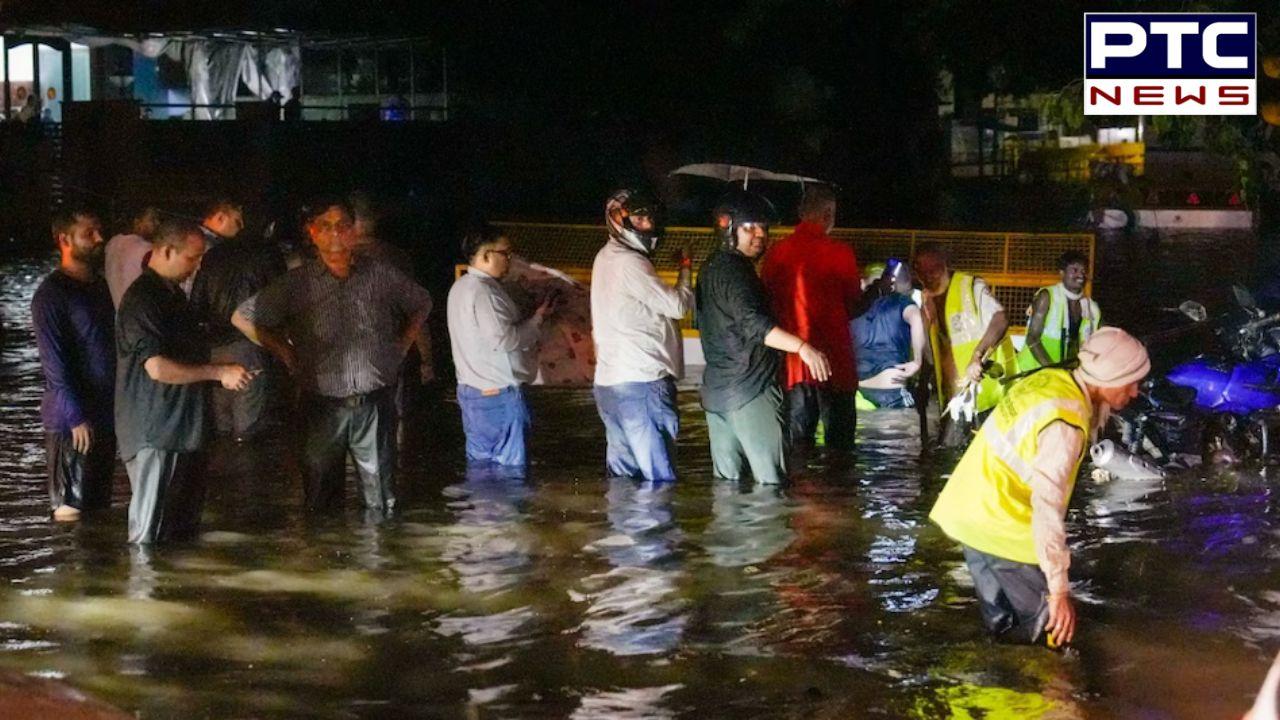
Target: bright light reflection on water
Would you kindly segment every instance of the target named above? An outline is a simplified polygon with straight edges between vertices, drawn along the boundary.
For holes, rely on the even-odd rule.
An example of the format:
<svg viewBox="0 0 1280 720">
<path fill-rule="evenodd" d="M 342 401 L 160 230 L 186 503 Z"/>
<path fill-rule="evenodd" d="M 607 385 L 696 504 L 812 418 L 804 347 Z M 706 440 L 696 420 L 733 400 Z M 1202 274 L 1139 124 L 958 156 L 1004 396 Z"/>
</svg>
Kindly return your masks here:
<svg viewBox="0 0 1280 720">
<path fill-rule="evenodd" d="M 0 354 L 0 434 L 0 667 L 68 682 L 145 718 L 232 717 L 984 717 L 988 718 L 1227 717 L 1242 712 L 1280 642 L 1277 504 L 1265 478 L 1245 473 L 1224 478 L 1178 477 L 1163 483 L 1082 483 L 1069 517 L 1082 622 L 1077 651 L 1067 655 L 991 644 L 983 637 L 959 552 L 924 519 L 952 459 L 921 457 L 912 413 L 862 414 L 860 455 L 850 464 L 814 462 L 783 488 L 715 481 L 709 474 L 705 432 L 694 393 L 682 393 L 681 480 L 667 485 L 601 479 L 602 435 L 588 392 L 534 391 L 534 465 L 527 479 L 464 471 L 456 406 L 424 397 L 412 402 L 404 456 L 401 513 L 388 524 L 369 525 L 354 507 L 345 517 L 313 523 L 300 512 L 298 480 L 285 445 L 216 448 L 204 537 L 192 546 L 139 550 L 124 546 L 127 481 L 119 474 L 114 509 L 71 526 L 47 521 L 37 372 L 26 306 L 41 268 L 12 262 L 0 278 L 0 306 L 6 327 Z"/>
</svg>

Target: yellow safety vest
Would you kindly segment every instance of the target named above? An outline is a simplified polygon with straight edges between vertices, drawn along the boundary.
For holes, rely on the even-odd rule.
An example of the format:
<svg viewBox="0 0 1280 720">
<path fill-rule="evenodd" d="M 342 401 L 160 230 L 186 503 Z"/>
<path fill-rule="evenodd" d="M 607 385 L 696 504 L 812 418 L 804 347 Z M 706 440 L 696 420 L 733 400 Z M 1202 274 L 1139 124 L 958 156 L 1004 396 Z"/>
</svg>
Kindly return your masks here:
<svg viewBox="0 0 1280 720">
<path fill-rule="evenodd" d="M 957 375 L 955 384 L 959 384 L 962 375 L 972 359 L 975 350 L 986 330 L 974 291 L 976 277 L 957 271 L 952 277 L 946 296 L 944 313 L 947 326 L 952 358 Z M 940 335 L 936 320 L 929 324 L 930 339 L 940 404 L 944 405 L 951 399 L 944 391 L 941 357 Z M 990 378 L 983 378 L 977 398 L 977 410 L 981 412 L 994 407 L 1004 393 L 1004 389 L 998 381 Z M 1007 377 L 1016 373 L 1016 353 L 1007 334 L 996 346 L 990 357 L 999 365 L 1003 366 Z"/>
<path fill-rule="evenodd" d="M 1049 287 L 1041 288 L 1039 292 L 1049 292 L 1050 303 L 1040 340 L 1041 344 L 1052 362 L 1058 363 L 1066 359 L 1063 355 L 1070 321 L 1069 308 L 1070 300 L 1063 285 L 1060 283 Z M 1080 301 L 1081 315 L 1076 348 L 1081 347 L 1101 324 L 1101 315 L 1098 303 L 1087 297 L 1082 297 Z M 1017 356 L 1017 370 L 1025 372 L 1041 366 L 1029 348 L 1024 346 Z M 1032 313 L 1032 309 L 1028 307 L 1028 318 Z"/>
<path fill-rule="evenodd" d="M 1010 560 L 1031 564 L 1037 564 L 1031 525 L 1032 513 L 1030 479 L 1041 431 L 1052 422 L 1065 421 L 1088 435 L 1093 407 L 1068 370 L 1046 369 L 1015 382 L 976 435 L 941 492 L 929 516 L 952 539 L 982 552 Z M 1069 498 L 1083 453 L 1083 445 L 1067 490 Z"/>
</svg>

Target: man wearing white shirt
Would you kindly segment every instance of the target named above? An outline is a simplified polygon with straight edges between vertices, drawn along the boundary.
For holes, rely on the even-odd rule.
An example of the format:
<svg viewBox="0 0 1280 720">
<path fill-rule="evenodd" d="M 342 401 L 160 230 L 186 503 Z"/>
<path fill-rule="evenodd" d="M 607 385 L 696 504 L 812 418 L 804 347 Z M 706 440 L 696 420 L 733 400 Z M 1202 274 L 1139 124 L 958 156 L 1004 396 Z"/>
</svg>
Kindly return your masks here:
<svg viewBox="0 0 1280 720">
<path fill-rule="evenodd" d="M 537 371 L 536 352 L 539 330 L 545 317 L 552 311 L 553 299 L 549 297 L 529 318 L 522 318 L 519 309 L 502 286 L 501 280 L 511 269 L 513 247 L 510 240 L 493 227 L 485 226 L 467 234 L 462 245 L 469 261 L 467 272 L 455 282 L 448 295 L 447 318 L 457 382 L 457 397 L 462 413 L 468 462 L 520 467 L 526 464 L 526 438 L 530 416 L 521 385 L 533 381 Z"/>
<path fill-rule="evenodd" d="M 615 477 L 641 477 L 647 480 L 675 480 L 674 447 L 679 428 L 674 381 L 683 375 L 682 339 L 678 323 L 692 308 L 691 266 L 683 260 L 675 288 L 658 278 L 651 257 L 662 235 L 656 203 L 636 191 L 620 190 L 608 199 L 605 212 L 609 238 L 594 260 L 591 291 L 592 320 L 597 362 L 593 387 L 598 409 L 606 430 L 608 475 Z"/>
<path fill-rule="evenodd" d="M 125 292 L 128 288 L 142 273 L 147 255 L 152 251 L 151 239 L 155 234 L 159 221 L 159 210 L 154 207 L 144 207 L 133 219 L 130 232 L 113 236 L 107 244 L 105 250 L 104 274 L 114 307 L 118 309 Z"/>
</svg>

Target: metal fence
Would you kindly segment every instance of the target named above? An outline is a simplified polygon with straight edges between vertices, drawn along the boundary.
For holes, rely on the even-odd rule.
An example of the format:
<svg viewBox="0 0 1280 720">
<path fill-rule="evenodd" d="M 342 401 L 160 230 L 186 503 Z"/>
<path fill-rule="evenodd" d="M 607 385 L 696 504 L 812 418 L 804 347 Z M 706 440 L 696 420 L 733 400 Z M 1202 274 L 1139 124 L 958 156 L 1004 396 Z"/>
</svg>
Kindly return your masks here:
<svg viewBox="0 0 1280 720">
<path fill-rule="evenodd" d="M 1088 279 L 1094 276 L 1095 236 L 1085 233 L 1001 233 L 929 230 L 835 228 L 831 236 L 852 243 L 862 266 L 892 258 L 910 259 L 919 245 L 929 241 L 947 249 L 955 269 L 976 274 L 990 285 L 1008 314 L 1014 333 L 1023 333 L 1024 313 L 1038 288 L 1058 282 L 1057 260 L 1064 251 L 1077 250 L 1089 258 Z M 607 236 L 605 227 L 592 225 L 501 222 L 495 224 L 506 229 L 523 257 L 559 269 L 588 284 L 594 257 Z M 715 247 L 710 228 L 672 227 L 666 229 L 664 244 L 654 261 L 660 276 L 673 282 L 678 270 L 678 248 L 686 248 L 697 269 Z M 771 228 L 771 240 L 778 241 L 793 231 L 787 226 Z"/>
</svg>

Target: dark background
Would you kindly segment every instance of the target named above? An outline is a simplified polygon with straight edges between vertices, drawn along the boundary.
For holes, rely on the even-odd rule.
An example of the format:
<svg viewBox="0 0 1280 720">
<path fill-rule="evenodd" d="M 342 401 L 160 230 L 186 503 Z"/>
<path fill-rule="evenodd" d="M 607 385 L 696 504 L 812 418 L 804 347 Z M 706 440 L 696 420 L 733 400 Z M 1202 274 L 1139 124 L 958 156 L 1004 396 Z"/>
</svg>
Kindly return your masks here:
<svg viewBox="0 0 1280 720">
<path fill-rule="evenodd" d="M 77 23 L 112 32 L 229 28 L 290 28 L 317 34 L 426 37 L 448 50 L 451 120 L 402 128 L 334 122 L 329 128 L 259 129 L 189 123 L 182 129 L 147 127 L 117 134 L 111 155 L 104 158 L 97 133 L 57 162 L 74 163 L 68 189 L 84 188 L 119 205 L 131 204 L 138 193 L 172 193 L 174 205 L 211 192 L 232 192 L 274 214 L 315 190 L 362 187 L 451 217 L 480 216 L 595 222 L 609 189 L 621 183 L 653 184 L 673 206 L 673 221 L 700 223 L 719 185 L 667 178 L 667 171 L 687 162 L 726 161 L 821 177 L 841 186 L 841 224 L 868 226 L 970 225 L 995 229 L 1059 229 L 1086 210 L 1088 194 L 1079 188 L 1011 188 L 992 181 L 969 183 L 950 179 L 945 131 L 938 114 L 937 81 L 944 67 L 955 76 L 957 115 L 974 114 L 978 100 L 991 91 L 1012 94 L 1063 87 L 1082 75 L 1082 13 L 1088 10 L 1147 11 L 1257 11 L 1264 53 L 1280 16 L 1270 4 L 1243 2 L 1202 3 L 897 0 L 749 0 L 737 2 L 292 2 L 266 0 L 99 2 L 9 0 L 0 4 L 0 24 Z"/>
</svg>

